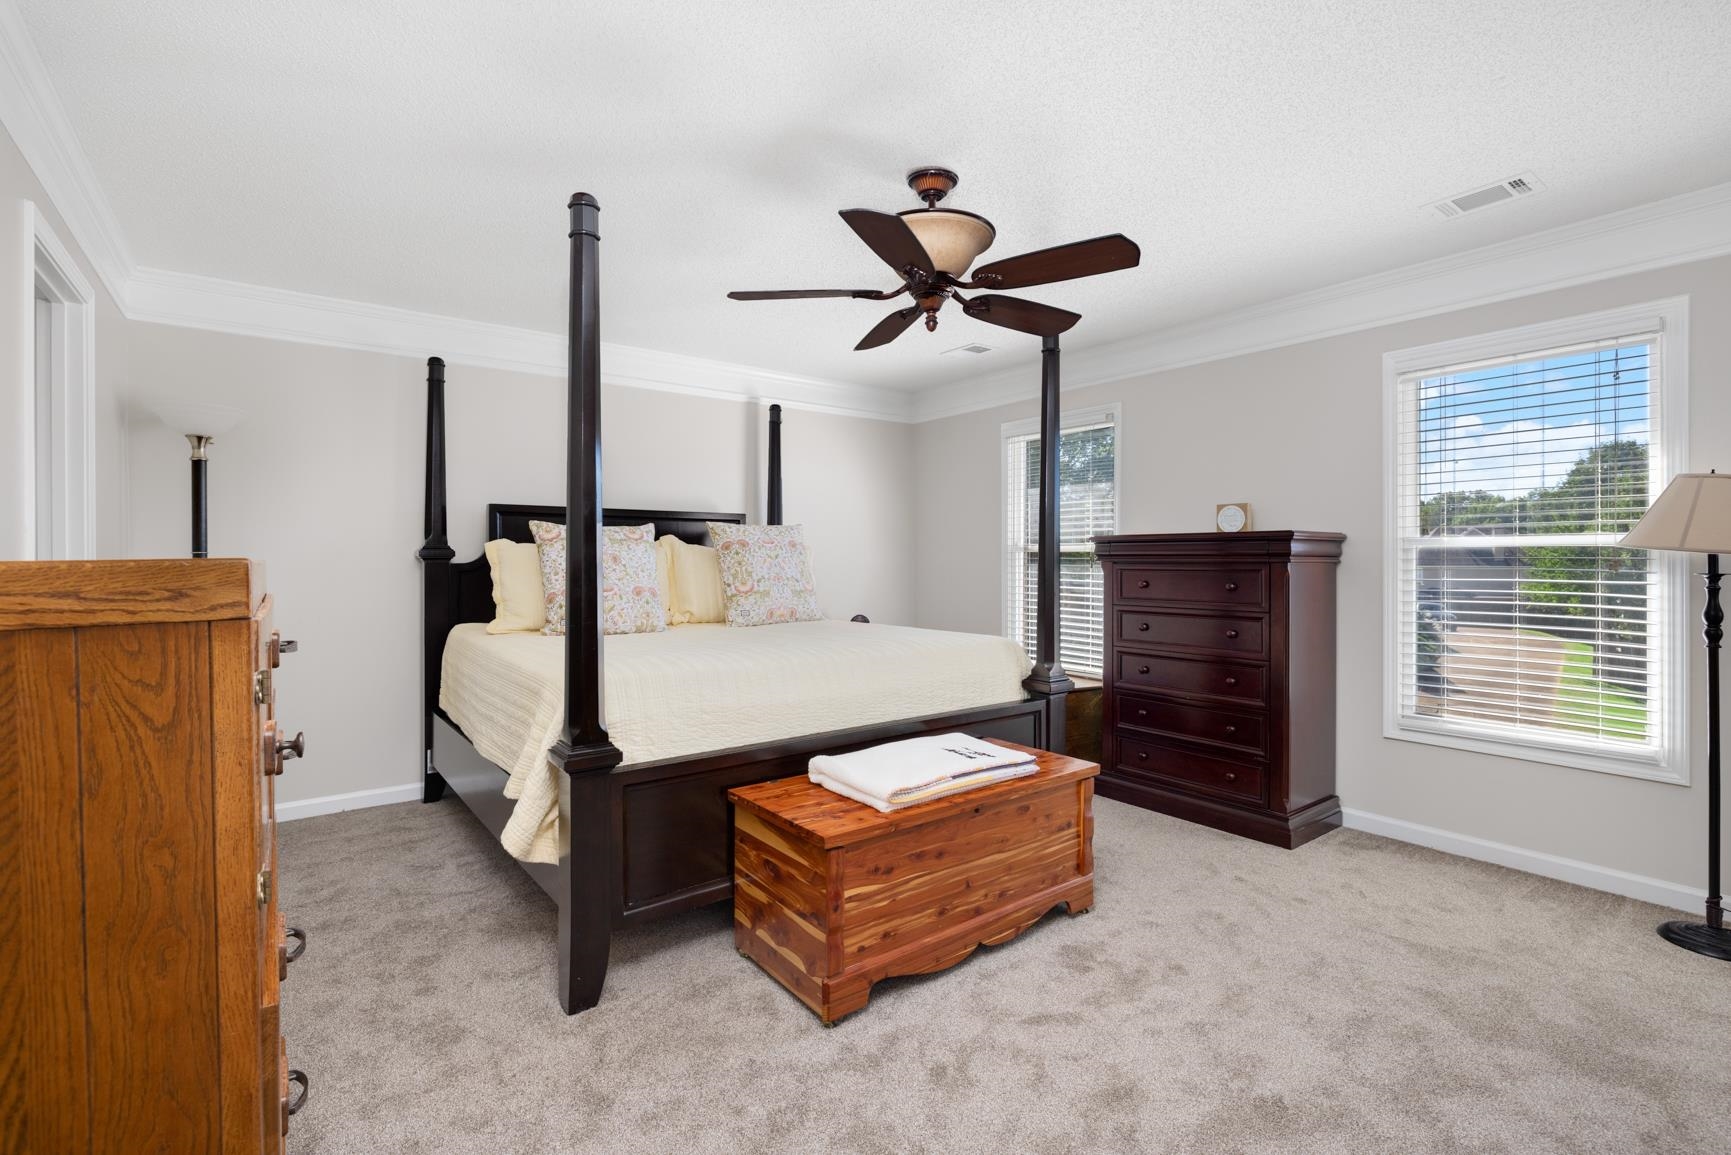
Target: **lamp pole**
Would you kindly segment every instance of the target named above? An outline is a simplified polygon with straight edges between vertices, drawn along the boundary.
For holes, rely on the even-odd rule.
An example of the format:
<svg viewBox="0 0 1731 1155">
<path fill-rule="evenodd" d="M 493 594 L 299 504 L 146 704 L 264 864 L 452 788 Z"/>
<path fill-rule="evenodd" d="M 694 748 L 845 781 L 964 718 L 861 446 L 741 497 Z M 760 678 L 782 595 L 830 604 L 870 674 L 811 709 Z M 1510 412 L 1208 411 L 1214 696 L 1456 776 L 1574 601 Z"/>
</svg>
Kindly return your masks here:
<svg viewBox="0 0 1731 1155">
<path fill-rule="evenodd" d="M 1705 904 L 1705 924 L 1681 920 L 1668 921 L 1657 928 L 1661 937 L 1679 946 L 1710 957 L 1731 961 L 1731 933 L 1724 928 L 1720 873 L 1721 841 L 1720 652 L 1722 646 L 1724 613 L 1720 603 L 1721 585 L 1720 556 L 1709 553 L 1706 574 L 1706 603 L 1703 615 L 1703 636 L 1707 647 L 1708 745 L 1708 892 Z"/>
<path fill-rule="evenodd" d="M 208 515 L 207 482 L 208 450 L 214 439 L 210 435 L 198 434 L 185 434 L 191 446 L 191 556 L 195 558 L 208 558 Z"/>
</svg>

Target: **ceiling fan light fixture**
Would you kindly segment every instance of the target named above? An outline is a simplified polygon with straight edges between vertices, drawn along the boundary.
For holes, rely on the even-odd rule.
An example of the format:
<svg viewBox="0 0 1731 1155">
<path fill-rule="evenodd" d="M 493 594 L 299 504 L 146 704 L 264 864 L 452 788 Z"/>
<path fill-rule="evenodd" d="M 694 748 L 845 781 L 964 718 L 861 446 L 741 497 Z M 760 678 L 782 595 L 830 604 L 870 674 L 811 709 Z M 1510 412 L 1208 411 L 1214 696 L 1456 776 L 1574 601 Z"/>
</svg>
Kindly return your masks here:
<svg viewBox="0 0 1731 1155">
<path fill-rule="evenodd" d="M 906 211 L 898 214 L 907 224 L 932 260 L 936 271 L 961 279 L 976 259 L 991 246 L 995 238 L 995 227 L 984 217 L 954 209 L 927 208 Z"/>
</svg>

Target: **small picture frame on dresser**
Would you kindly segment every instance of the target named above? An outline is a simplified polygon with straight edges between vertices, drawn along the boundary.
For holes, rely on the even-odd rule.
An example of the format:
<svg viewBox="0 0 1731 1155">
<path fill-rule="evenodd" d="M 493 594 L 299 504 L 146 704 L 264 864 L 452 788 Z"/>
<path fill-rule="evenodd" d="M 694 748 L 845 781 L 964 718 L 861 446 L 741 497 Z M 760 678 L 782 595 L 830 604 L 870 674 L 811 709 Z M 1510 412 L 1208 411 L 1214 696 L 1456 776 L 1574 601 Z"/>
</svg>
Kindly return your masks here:
<svg viewBox="0 0 1731 1155">
<path fill-rule="evenodd" d="M 1215 528 L 1218 532 L 1233 533 L 1253 530 L 1252 506 L 1247 502 L 1234 502 L 1230 503 L 1217 504 L 1215 516 Z"/>
</svg>

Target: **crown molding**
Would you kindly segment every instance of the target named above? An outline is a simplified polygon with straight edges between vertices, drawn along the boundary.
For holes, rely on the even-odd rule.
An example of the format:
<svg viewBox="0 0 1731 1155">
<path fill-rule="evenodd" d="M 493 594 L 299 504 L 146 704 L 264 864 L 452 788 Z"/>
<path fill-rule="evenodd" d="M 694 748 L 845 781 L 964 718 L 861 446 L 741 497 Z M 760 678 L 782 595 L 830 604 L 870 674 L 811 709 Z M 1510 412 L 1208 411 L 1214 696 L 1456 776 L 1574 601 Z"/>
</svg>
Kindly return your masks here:
<svg viewBox="0 0 1731 1155">
<path fill-rule="evenodd" d="M 1516 239 L 1066 354 L 1062 385 L 1067 391 L 1647 270 L 1731 253 L 1731 184 L 1724 184 Z M 136 266 L 13 0 L 0 0 L 0 121 L 10 133 L 79 247 L 126 318 L 136 320 L 411 357 L 438 353 L 451 363 L 553 375 L 565 373 L 565 338 L 554 334 Z M 793 408 L 900 422 L 920 422 L 997 407 L 1037 396 L 1039 375 L 1032 368 L 1000 371 L 911 392 L 805 377 L 743 365 L 602 342 L 602 377 L 613 384 L 719 398 L 779 402 Z"/>
<path fill-rule="evenodd" d="M 421 359 L 435 353 L 448 363 L 562 377 L 566 374 L 566 339 L 564 335 L 142 267 L 135 271 L 128 288 L 126 314 L 132 320 Z M 601 351 L 602 379 L 609 384 L 733 400 L 777 402 L 792 408 L 899 422 L 910 420 L 908 395 L 900 391 L 806 377 L 755 367 L 603 341 Z"/>
<path fill-rule="evenodd" d="M 111 296 L 123 307 L 133 263 L 117 220 L 72 129 L 14 0 L 0 0 L 0 119 L 71 234 Z"/>
<path fill-rule="evenodd" d="M 1065 351 L 1061 387 L 1070 390 L 1309 341 L 1731 253 L 1731 184 L 1723 184 L 1461 253 L 1349 281 L 1097 347 Z M 913 392 L 912 421 L 923 422 L 1027 400 L 1038 395 L 1038 372 L 1031 368 L 982 375 Z"/>
</svg>

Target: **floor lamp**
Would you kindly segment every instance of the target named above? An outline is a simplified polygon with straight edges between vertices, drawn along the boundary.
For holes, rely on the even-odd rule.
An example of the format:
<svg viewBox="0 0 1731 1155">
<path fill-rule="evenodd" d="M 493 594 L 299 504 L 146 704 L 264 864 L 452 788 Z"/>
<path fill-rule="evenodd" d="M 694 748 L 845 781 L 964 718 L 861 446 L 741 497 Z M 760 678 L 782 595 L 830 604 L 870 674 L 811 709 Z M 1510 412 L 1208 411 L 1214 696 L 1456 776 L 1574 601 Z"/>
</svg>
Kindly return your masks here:
<svg viewBox="0 0 1731 1155">
<path fill-rule="evenodd" d="M 1704 636 L 1707 652 L 1708 738 L 1708 887 L 1704 923 L 1676 920 L 1662 924 L 1657 932 L 1669 942 L 1707 956 L 1731 962 L 1731 931 L 1725 928 L 1720 879 L 1721 825 L 1720 773 L 1721 769 L 1719 662 L 1724 614 L 1720 604 L 1720 553 L 1731 553 L 1731 474 L 1678 474 L 1620 544 L 1629 547 L 1707 554 Z"/>
<path fill-rule="evenodd" d="M 224 433 L 241 419 L 241 411 L 221 406 L 161 399 L 150 406 L 162 422 L 186 437 L 190 445 L 191 480 L 190 533 L 192 558 L 208 558 L 208 452 L 217 434 Z"/>
</svg>

